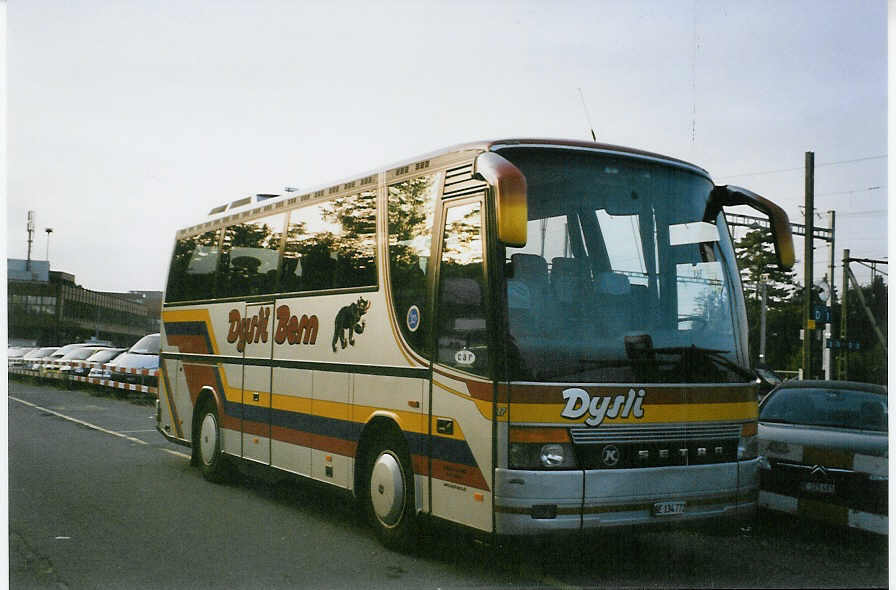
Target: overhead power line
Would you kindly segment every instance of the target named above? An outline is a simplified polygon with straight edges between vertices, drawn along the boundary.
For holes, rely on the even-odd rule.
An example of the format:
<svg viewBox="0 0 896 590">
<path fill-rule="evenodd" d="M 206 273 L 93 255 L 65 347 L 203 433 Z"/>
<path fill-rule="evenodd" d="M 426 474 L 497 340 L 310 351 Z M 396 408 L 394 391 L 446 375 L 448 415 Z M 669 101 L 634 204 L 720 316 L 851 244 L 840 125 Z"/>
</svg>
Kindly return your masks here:
<svg viewBox="0 0 896 590">
<path fill-rule="evenodd" d="M 770 170 L 719 176 L 716 178 L 732 178 L 770 174 L 805 170 L 803 166 L 793 168 Z M 867 161 L 871 160 L 887 158 L 888 154 L 877 155 L 853 159 L 822 163 L 816 163 L 815 168 Z"/>
</svg>

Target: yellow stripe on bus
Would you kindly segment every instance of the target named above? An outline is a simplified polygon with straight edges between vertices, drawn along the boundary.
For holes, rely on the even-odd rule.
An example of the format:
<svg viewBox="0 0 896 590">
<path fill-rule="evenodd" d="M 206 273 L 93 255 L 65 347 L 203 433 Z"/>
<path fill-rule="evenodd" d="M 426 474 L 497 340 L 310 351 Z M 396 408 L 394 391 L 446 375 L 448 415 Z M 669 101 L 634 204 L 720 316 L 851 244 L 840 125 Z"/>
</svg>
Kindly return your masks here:
<svg viewBox="0 0 896 590">
<path fill-rule="evenodd" d="M 628 423 L 635 424 L 677 422 L 691 422 L 733 420 L 749 420 L 758 418 L 758 411 L 756 402 L 734 402 L 730 403 L 704 404 L 662 404 L 654 405 L 644 404 L 642 418 L 633 417 L 616 419 L 605 419 L 603 423 L 623 424 Z M 570 421 L 560 416 L 566 405 L 561 404 L 523 404 L 511 403 L 509 413 L 511 421 L 515 423 L 563 423 L 568 422 L 570 426 L 584 424 L 587 414 L 580 419 Z"/>
</svg>

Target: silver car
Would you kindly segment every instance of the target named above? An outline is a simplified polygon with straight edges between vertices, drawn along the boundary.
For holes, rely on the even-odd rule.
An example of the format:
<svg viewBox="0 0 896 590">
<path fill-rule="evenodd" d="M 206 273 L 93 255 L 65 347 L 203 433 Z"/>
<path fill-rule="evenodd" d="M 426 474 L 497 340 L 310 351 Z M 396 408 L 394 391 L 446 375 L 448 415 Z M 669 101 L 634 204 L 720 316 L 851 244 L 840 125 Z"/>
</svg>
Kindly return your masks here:
<svg viewBox="0 0 896 590">
<path fill-rule="evenodd" d="M 882 534 L 888 532 L 888 439 L 887 430 L 888 404 L 886 387 L 862 383 L 838 381 L 790 381 L 779 385 L 759 405 L 760 507 Z"/>
</svg>

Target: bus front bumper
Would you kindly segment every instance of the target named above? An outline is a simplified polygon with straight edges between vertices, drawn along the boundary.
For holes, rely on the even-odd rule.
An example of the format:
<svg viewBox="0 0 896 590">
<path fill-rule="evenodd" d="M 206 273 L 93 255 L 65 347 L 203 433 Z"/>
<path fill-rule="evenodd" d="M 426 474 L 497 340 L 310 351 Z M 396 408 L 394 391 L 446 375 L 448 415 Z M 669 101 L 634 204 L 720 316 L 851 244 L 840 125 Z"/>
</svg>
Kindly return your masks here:
<svg viewBox="0 0 896 590">
<path fill-rule="evenodd" d="M 497 469 L 495 476 L 495 532 L 504 535 L 517 535 L 570 532 L 606 527 L 656 525 L 667 523 L 748 517 L 756 512 L 759 481 L 757 459 L 728 463 L 697 466 L 585 471 L 529 471 Z M 665 509 L 671 513 L 660 514 Z"/>
</svg>

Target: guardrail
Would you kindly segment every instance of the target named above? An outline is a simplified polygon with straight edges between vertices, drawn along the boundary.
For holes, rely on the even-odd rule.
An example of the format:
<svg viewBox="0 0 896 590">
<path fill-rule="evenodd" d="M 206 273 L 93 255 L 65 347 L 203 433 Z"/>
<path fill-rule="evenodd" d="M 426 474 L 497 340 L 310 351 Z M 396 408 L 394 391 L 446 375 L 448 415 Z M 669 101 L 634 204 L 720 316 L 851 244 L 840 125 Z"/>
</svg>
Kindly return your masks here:
<svg viewBox="0 0 896 590">
<path fill-rule="evenodd" d="M 110 364 L 98 365 L 81 361 L 57 361 L 50 365 L 42 371 L 23 367 L 9 366 L 7 374 L 40 379 L 44 379 L 61 383 L 70 383 L 74 382 L 85 383 L 103 388 L 121 390 L 142 393 L 158 397 L 158 387 L 119 381 L 112 379 L 106 379 L 94 377 L 70 375 L 68 371 L 63 372 L 59 370 L 64 367 L 77 368 L 90 367 L 123 374 L 127 374 L 158 378 L 159 369 L 140 369 L 116 367 Z"/>
</svg>

